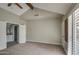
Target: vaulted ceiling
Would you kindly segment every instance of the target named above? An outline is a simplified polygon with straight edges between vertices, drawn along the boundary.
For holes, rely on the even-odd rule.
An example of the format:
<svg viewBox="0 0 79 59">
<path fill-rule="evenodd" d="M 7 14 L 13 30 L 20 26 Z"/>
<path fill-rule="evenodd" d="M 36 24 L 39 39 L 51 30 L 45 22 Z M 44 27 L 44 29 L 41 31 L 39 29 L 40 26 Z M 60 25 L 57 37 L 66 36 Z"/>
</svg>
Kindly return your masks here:
<svg viewBox="0 0 79 59">
<path fill-rule="evenodd" d="M 35 20 L 44 19 L 51 18 L 56 19 L 60 19 L 63 15 L 53 12 L 48 11 L 43 9 L 38 8 L 34 8 L 32 11 L 31 9 L 27 11 L 22 15 L 21 16 L 22 19 L 27 20 Z"/>
<path fill-rule="evenodd" d="M 63 15 L 65 15 L 69 10 L 73 4 L 71 3 L 32 3 L 33 6 L 37 8 L 43 9 L 47 11 L 53 12 Z M 12 6 L 8 7 L 8 3 L 0 3 L 0 8 L 4 9 L 13 13 L 20 16 L 26 12 L 26 11 L 30 9 L 25 3 L 20 3 L 18 4 L 24 8 L 22 9 L 21 9 L 17 6 L 18 5 L 12 4 Z"/>
<path fill-rule="evenodd" d="M 0 8 L 4 9 L 15 14 L 20 16 L 21 15 L 29 9 L 30 9 L 26 4 L 20 3 L 18 4 L 23 7 L 23 9 L 19 8 L 16 4 L 12 4 L 10 7 L 8 7 L 8 3 L 0 3 Z"/>
<path fill-rule="evenodd" d="M 33 4 L 34 6 L 45 10 L 58 13 L 64 15 L 67 13 L 73 4 L 71 3 L 39 3 L 37 4 Z"/>
</svg>

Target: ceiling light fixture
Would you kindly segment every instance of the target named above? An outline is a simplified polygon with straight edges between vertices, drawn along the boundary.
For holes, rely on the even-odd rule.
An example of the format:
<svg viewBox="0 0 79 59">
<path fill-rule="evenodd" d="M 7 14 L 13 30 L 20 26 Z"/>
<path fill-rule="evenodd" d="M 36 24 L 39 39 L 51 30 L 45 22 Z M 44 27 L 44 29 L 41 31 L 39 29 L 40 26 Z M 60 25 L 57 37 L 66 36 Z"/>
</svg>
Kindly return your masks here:
<svg viewBox="0 0 79 59">
<path fill-rule="evenodd" d="M 34 16 L 39 16 L 39 13 L 37 8 L 36 8 L 32 11 L 34 11 Z"/>
</svg>

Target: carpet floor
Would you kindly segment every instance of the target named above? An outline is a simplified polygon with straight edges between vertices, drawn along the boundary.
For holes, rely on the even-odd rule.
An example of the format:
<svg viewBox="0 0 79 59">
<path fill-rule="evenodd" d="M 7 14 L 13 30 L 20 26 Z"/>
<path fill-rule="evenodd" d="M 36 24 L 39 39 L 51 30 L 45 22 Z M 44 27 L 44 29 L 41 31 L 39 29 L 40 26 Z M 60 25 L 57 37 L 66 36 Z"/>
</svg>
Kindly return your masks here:
<svg viewBox="0 0 79 59">
<path fill-rule="evenodd" d="M 34 42 L 27 42 L 23 44 L 17 44 L 9 47 L 5 49 L 0 51 L 0 55 L 65 55 L 64 48 L 63 50 L 62 46 L 58 45 L 47 44 Z"/>
</svg>

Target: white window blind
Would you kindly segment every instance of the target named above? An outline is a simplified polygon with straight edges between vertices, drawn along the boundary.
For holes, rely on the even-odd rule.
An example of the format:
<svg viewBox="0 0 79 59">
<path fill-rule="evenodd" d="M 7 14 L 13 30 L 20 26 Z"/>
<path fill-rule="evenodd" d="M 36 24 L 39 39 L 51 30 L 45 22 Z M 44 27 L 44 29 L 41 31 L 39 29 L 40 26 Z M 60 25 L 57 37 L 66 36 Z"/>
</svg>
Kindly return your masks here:
<svg viewBox="0 0 79 59">
<path fill-rule="evenodd" d="M 79 52 L 79 8 L 76 10 L 75 11 L 73 14 L 74 25 L 73 23 L 74 27 L 74 31 L 73 29 L 74 33 L 73 31 L 74 35 L 73 33 L 74 36 L 74 40 L 73 38 L 74 43 L 73 41 L 74 46 L 73 44 L 74 50 L 73 49 L 74 54 L 77 54 L 78 56 Z"/>
</svg>

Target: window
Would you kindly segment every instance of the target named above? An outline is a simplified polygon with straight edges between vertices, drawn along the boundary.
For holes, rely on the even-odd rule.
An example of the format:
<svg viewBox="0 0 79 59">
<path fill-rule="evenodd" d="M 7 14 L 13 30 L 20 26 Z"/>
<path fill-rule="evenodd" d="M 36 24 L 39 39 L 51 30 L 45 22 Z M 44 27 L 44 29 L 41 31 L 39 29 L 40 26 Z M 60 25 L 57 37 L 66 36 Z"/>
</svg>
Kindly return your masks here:
<svg viewBox="0 0 79 59">
<path fill-rule="evenodd" d="M 73 22 L 73 50 L 74 54 L 79 54 L 79 8 L 77 9 L 76 9 L 74 13 L 72 14 L 73 18 L 72 16 Z"/>
</svg>

